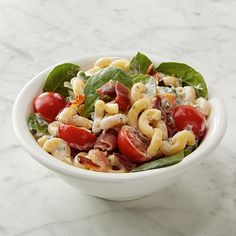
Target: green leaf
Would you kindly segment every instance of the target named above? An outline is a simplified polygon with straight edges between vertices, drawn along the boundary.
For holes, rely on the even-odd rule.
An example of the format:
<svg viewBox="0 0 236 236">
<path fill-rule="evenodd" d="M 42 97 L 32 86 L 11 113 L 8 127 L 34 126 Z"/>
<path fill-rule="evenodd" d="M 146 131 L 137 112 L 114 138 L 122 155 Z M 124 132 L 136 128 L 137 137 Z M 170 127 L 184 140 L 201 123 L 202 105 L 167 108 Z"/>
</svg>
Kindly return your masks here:
<svg viewBox="0 0 236 236">
<path fill-rule="evenodd" d="M 145 84 L 145 85 L 147 89 L 146 93 L 149 98 L 152 98 L 156 95 L 157 91 L 157 86 L 155 78 L 153 76 L 141 74 L 135 74 L 137 75 L 132 75 L 130 76 L 132 80 L 133 84 L 140 82 L 144 84 Z"/>
<path fill-rule="evenodd" d="M 130 74 L 145 74 L 147 72 L 148 68 L 152 63 L 150 59 L 146 56 L 143 54 L 139 52 L 136 55 L 131 61 L 129 65 L 129 70 Z"/>
<path fill-rule="evenodd" d="M 35 138 L 39 138 L 43 136 L 44 135 L 48 135 L 48 122 L 47 122 L 40 117 L 37 113 L 33 114 L 28 118 L 28 125 L 29 129 L 31 132 L 35 137 Z"/>
<path fill-rule="evenodd" d="M 208 97 L 208 90 L 206 84 L 202 75 L 193 68 L 187 65 L 182 63 L 172 62 L 162 62 L 156 69 L 156 71 L 169 75 L 172 75 L 177 77 L 181 79 L 183 85 L 186 85 L 194 87 L 198 96 L 200 96 L 206 98 Z"/>
<path fill-rule="evenodd" d="M 69 63 L 65 63 L 57 66 L 50 72 L 46 80 L 45 85 L 43 89 L 44 92 L 49 91 L 57 92 L 58 93 L 65 96 L 68 96 L 68 89 L 64 87 L 64 82 L 66 81 L 70 81 L 73 77 L 77 77 L 76 76 L 79 71 L 80 67 L 77 65 Z"/>
<path fill-rule="evenodd" d="M 140 82 L 144 83 L 145 85 L 147 83 L 150 78 L 150 75 L 139 74 L 135 74 L 130 76 L 133 83 L 134 84 Z"/>
<path fill-rule="evenodd" d="M 186 157 L 187 156 L 191 153 L 196 149 L 197 149 L 197 148 L 199 145 L 199 140 L 196 140 L 196 141 L 195 145 L 191 146 L 188 146 L 188 147 L 184 149 L 184 156 Z"/>
<path fill-rule="evenodd" d="M 147 170 L 160 168 L 176 164 L 180 162 L 184 159 L 184 151 L 181 151 L 175 155 L 168 157 L 166 157 L 154 160 L 141 165 L 137 167 L 133 170 L 132 171 L 134 172 L 143 171 Z"/>
<path fill-rule="evenodd" d="M 110 80 L 118 81 L 126 86 L 126 87 L 131 88 L 132 86 L 132 81 L 126 72 L 118 68 L 114 67 L 108 67 L 101 70 L 95 74 L 90 77 L 87 82 L 84 91 L 85 96 L 84 111 L 84 116 L 87 117 L 90 113 L 94 111 L 94 105 L 99 96 L 95 91 Z"/>
</svg>

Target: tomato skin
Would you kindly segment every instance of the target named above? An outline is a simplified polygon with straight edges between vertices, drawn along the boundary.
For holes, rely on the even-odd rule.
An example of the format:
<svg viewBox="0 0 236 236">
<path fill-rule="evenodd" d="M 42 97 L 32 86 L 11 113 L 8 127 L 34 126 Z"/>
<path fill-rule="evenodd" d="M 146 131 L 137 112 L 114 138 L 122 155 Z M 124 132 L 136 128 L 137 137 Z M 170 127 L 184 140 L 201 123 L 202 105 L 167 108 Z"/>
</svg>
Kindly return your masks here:
<svg viewBox="0 0 236 236">
<path fill-rule="evenodd" d="M 77 127 L 72 125 L 61 124 L 58 129 L 58 136 L 69 143 L 71 146 L 80 150 L 87 150 L 91 148 L 96 140 L 96 136 L 93 134 L 88 130 L 84 128 Z"/>
<path fill-rule="evenodd" d="M 204 115 L 198 110 L 192 106 L 188 105 L 184 105 L 174 108 L 171 114 L 173 118 L 175 130 L 179 131 L 190 128 L 193 132 L 195 134 L 196 138 L 202 138 L 205 132 L 206 128 L 206 121 Z"/>
<path fill-rule="evenodd" d="M 130 161 L 136 163 L 142 163 L 147 161 L 151 159 L 147 154 L 146 151 L 148 147 L 148 144 L 144 143 L 136 132 L 136 128 L 128 126 L 122 126 L 121 130 L 119 131 L 118 138 L 118 148 L 121 153 Z"/>
<path fill-rule="evenodd" d="M 60 111 L 65 107 L 67 103 L 66 102 L 65 97 L 57 93 L 51 92 L 45 92 L 41 94 L 34 100 L 34 105 L 36 110 L 40 115 L 40 116 L 49 122 L 53 122 Z"/>
</svg>

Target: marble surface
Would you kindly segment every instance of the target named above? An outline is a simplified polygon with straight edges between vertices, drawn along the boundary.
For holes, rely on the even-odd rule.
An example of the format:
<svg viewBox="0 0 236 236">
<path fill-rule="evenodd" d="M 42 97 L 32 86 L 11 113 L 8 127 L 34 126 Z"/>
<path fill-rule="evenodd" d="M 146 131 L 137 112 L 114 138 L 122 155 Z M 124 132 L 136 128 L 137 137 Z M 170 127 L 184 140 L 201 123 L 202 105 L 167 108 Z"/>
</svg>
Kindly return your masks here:
<svg viewBox="0 0 236 236">
<path fill-rule="evenodd" d="M 236 14 L 236 2 L 228 0 L 199 1 L 187 0 L 183 1 L 129 0 L 111 1 L 98 0 L 77 1 L 35 0 L 0 0 L 0 171 L 0 236 L 20 236 L 85 235 L 151 235 L 196 236 L 205 235 L 209 236 L 236 235 L 236 153 L 234 148 L 236 137 L 235 85 L 236 61 Z M 209 84 L 220 92 L 225 100 L 229 115 L 228 129 L 224 139 L 219 147 L 210 157 L 187 173 L 173 185 L 155 194 L 138 200 L 126 202 L 114 202 L 98 199 L 81 193 L 64 183 L 50 171 L 33 160 L 21 147 L 13 132 L 11 122 L 11 109 L 17 94 L 27 81 L 43 69 L 64 59 L 93 52 L 111 51 L 114 50 L 140 50 L 189 63 L 201 71 Z"/>
</svg>

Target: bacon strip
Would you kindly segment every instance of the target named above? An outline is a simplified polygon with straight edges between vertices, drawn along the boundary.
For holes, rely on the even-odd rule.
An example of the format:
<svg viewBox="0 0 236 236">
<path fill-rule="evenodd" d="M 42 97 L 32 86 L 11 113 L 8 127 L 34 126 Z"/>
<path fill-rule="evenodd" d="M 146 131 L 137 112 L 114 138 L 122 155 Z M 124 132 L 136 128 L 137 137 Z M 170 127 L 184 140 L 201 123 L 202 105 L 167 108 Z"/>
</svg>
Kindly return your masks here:
<svg viewBox="0 0 236 236">
<path fill-rule="evenodd" d="M 158 75 L 154 70 L 154 64 L 150 64 L 150 66 L 149 66 L 147 71 L 146 74 L 153 76 L 158 82 L 159 80 Z"/>
<path fill-rule="evenodd" d="M 115 83 L 113 80 L 110 80 L 110 81 L 104 84 L 103 86 L 96 90 L 96 93 L 98 93 L 100 97 L 100 99 L 108 101 L 114 100 L 116 96 Z"/>
<path fill-rule="evenodd" d="M 123 154 L 117 153 L 113 153 L 119 161 L 125 168 L 126 170 L 131 171 L 133 168 L 134 170 L 135 164 L 129 161 Z"/>
<path fill-rule="evenodd" d="M 130 92 L 129 88 L 128 88 L 121 83 L 119 82 L 117 82 L 115 86 L 116 96 L 115 102 L 118 104 L 120 110 L 124 112 L 128 110 L 131 104 L 130 97 Z"/>
<path fill-rule="evenodd" d="M 130 98 L 130 90 L 126 86 L 119 82 L 115 82 L 111 80 L 98 89 L 95 91 L 99 94 L 100 98 L 101 99 L 107 102 L 108 101 L 115 100 L 115 101 L 118 105 L 120 110 L 124 112 L 128 110 L 130 106 L 131 103 Z"/>
<path fill-rule="evenodd" d="M 101 167 L 100 166 L 96 164 L 91 160 L 85 157 L 81 156 L 79 158 L 79 162 L 80 164 L 85 166 L 85 168 L 90 169 L 97 170 Z"/>
<path fill-rule="evenodd" d="M 94 151 L 94 155 L 92 155 L 91 159 L 93 163 L 94 163 L 99 166 L 100 166 L 102 172 L 103 171 L 107 171 L 108 165 L 108 160 L 105 154 L 101 151 L 97 149 L 95 150 Z"/>
<path fill-rule="evenodd" d="M 109 129 L 109 130 L 103 132 L 97 139 L 94 145 L 95 150 L 96 149 L 98 148 L 104 150 L 110 151 L 116 148 L 117 144 L 117 134 L 115 130 L 113 130 Z"/>
<path fill-rule="evenodd" d="M 96 171 L 101 172 L 107 172 L 108 170 L 108 160 L 105 154 L 99 150 L 97 149 L 98 150 L 93 150 L 93 152 L 90 159 L 86 157 L 80 156 L 79 159 L 79 163 L 85 167 L 87 169 Z"/>
</svg>

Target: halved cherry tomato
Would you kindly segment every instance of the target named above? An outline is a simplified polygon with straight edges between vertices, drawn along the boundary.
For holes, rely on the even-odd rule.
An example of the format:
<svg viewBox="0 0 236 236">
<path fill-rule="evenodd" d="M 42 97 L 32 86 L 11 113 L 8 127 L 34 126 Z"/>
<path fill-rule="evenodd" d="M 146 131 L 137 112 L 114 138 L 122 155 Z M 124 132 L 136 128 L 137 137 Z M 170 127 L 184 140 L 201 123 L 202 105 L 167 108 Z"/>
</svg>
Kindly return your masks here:
<svg viewBox="0 0 236 236">
<path fill-rule="evenodd" d="M 58 136 L 69 143 L 71 146 L 80 150 L 86 150 L 90 149 L 93 145 L 96 139 L 96 136 L 93 134 L 87 129 L 78 127 L 71 125 L 61 124 L 58 129 Z"/>
<path fill-rule="evenodd" d="M 46 120 L 49 122 L 50 122 L 54 121 L 57 115 L 66 105 L 67 104 L 65 99 L 64 96 L 61 95 L 57 93 L 51 92 L 45 92 L 36 97 L 36 98 L 34 102 L 35 108 L 38 113 Z"/>
<path fill-rule="evenodd" d="M 123 126 L 119 132 L 118 137 L 118 148 L 121 153 L 129 160 L 132 162 L 138 163 L 142 163 L 147 161 L 151 159 L 150 158 L 147 154 L 147 149 L 149 145 L 147 141 L 141 136 L 138 130 L 134 127 L 127 126 Z"/>
<path fill-rule="evenodd" d="M 182 131 L 180 130 L 188 129 L 192 130 L 196 137 L 198 138 L 202 138 L 205 132 L 206 128 L 206 123 L 204 115 L 198 110 L 192 106 L 188 105 L 177 106 L 171 113 L 172 118 L 173 117 L 174 126 L 177 131 Z"/>
</svg>

